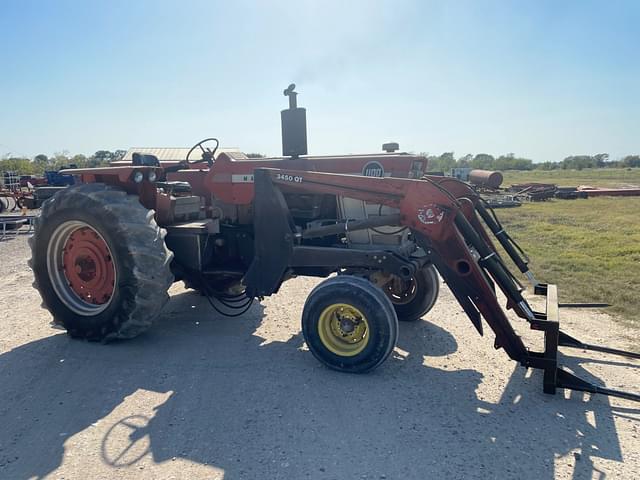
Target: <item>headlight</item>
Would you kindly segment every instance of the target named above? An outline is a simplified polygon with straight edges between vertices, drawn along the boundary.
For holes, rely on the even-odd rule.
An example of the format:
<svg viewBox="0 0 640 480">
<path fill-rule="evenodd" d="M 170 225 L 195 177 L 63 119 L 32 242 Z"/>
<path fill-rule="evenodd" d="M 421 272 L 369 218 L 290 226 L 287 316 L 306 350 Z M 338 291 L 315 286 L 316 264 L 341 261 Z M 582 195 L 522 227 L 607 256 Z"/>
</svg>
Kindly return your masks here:
<svg viewBox="0 0 640 480">
<path fill-rule="evenodd" d="M 133 176 L 133 181 L 136 183 L 140 183 L 143 181 L 144 177 L 143 173 L 140 171 L 136 171 Z"/>
<path fill-rule="evenodd" d="M 157 178 L 157 175 L 155 171 L 150 171 L 148 175 L 148 180 L 151 182 L 155 182 Z"/>
</svg>

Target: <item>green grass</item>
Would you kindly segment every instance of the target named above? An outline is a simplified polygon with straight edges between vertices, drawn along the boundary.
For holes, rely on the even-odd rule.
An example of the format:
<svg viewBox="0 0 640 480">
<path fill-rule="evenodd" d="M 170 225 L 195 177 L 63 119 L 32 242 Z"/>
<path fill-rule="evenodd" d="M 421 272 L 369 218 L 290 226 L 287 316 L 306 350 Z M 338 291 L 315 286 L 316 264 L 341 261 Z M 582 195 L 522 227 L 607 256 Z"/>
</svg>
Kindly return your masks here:
<svg viewBox="0 0 640 480">
<path fill-rule="evenodd" d="M 640 225 L 640 197 L 599 197 L 579 200 L 551 200 L 546 202 L 528 203 L 519 208 L 503 209 L 497 212 L 506 229 L 528 254 L 531 260 L 530 266 L 538 280 L 559 285 L 560 302 L 604 302 L 614 304 L 607 311 L 624 320 L 640 326 Z M 603 181 L 618 181 L 612 171 L 602 179 L 593 177 L 594 172 L 582 171 L 562 179 L 575 184 L 587 179 L 591 184 L 604 185 Z M 539 179 L 530 172 L 519 172 L 508 177 L 519 179 L 513 181 L 535 181 Z"/>
<path fill-rule="evenodd" d="M 520 183 L 529 182 L 552 183 L 562 186 L 570 186 L 587 185 L 603 187 L 623 187 L 633 185 L 640 186 L 640 168 L 632 168 L 626 169 L 622 168 L 616 169 L 610 169 L 557 170 L 545 171 L 540 170 L 526 171 L 502 171 L 504 178 L 503 186 Z"/>
</svg>

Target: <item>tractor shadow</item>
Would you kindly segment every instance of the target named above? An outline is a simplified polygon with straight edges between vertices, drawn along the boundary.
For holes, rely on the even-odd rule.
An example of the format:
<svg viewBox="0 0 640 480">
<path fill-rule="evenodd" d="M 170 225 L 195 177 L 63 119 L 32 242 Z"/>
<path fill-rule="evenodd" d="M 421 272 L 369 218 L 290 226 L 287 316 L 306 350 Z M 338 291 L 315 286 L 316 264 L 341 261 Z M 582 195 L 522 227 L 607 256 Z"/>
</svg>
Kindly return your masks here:
<svg viewBox="0 0 640 480">
<path fill-rule="evenodd" d="M 407 354 L 395 356 L 369 375 L 344 375 L 322 367 L 303 346 L 300 334 L 268 343 L 255 332 L 270 325 L 262 320 L 272 307 L 255 306 L 242 318 L 225 318 L 211 312 L 204 299 L 190 292 L 173 296 L 160 321 L 150 332 L 134 340 L 105 345 L 74 341 L 62 333 L 35 341 L 0 355 L 0 478 L 43 478 L 61 465 L 72 436 L 82 433 L 92 440 L 83 444 L 82 455 L 137 477 L 142 457 L 157 464 L 179 458 L 224 470 L 224 479 L 283 478 L 554 478 L 554 459 L 578 449 L 583 453 L 572 478 L 591 478 L 597 471 L 592 462 L 593 457 L 622 461 L 612 408 L 607 397 L 596 397 L 589 401 L 541 394 L 539 378 L 524 378 L 524 370 L 516 367 L 498 404 L 479 401 L 475 390 L 484 378 L 477 370 L 446 371 L 423 365 L 423 357 L 447 355 L 458 349 L 455 337 L 430 322 L 402 325 L 398 347 Z M 164 396 L 149 414 L 139 402 L 150 391 Z M 591 379 L 574 363 L 575 372 Z M 587 413 L 596 417 L 590 423 Z"/>
</svg>

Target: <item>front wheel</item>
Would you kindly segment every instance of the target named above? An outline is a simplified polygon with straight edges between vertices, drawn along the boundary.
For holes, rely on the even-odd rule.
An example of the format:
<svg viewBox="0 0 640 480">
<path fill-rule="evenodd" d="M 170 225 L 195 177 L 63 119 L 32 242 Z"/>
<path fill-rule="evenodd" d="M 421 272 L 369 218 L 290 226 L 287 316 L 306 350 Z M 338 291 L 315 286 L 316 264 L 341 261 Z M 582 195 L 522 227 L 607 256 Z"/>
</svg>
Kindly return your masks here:
<svg viewBox="0 0 640 480">
<path fill-rule="evenodd" d="M 388 357 L 395 346 L 398 332 L 397 316 L 390 301 L 381 290 L 362 278 L 346 275 L 341 275 L 322 282 L 311 293 L 305 303 L 302 318 L 302 329 L 305 340 L 309 349 L 318 360 L 330 368 L 341 371 L 355 373 L 369 372 L 378 366 Z"/>
<path fill-rule="evenodd" d="M 437 299 L 439 292 L 439 281 L 437 272 L 434 265 L 430 264 L 419 270 L 410 280 L 404 280 L 398 277 L 392 275 L 390 280 L 384 285 L 383 289 L 393 304 L 400 321 L 412 322 L 420 319 L 431 310 Z"/>
</svg>

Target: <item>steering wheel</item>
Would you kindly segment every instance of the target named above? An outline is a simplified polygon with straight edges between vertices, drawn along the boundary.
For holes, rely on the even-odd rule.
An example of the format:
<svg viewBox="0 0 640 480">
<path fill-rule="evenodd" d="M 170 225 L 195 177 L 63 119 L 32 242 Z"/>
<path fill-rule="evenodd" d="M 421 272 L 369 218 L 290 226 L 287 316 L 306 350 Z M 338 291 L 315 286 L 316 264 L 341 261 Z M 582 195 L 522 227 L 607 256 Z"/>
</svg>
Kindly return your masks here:
<svg viewBox="0 0 640 480">
<path fill-rule="evenodd" d="M 206 162 L 210 168 L 213 165 L 216 152 L 219 146 L 219 140 L 216 138 L 208 138 L 199 142 L 192 147 L 187 154 L 186 159 L 187 163 L 192 164 L 202 163 Z M 189 161 L 191 154 L 199 147 L 201 151 L 201 159 L 197 160 Z M 216 144 L 212 151 L 209 147 L 205 149 L 204 144 L 213 140 Z"/>
</svg>

